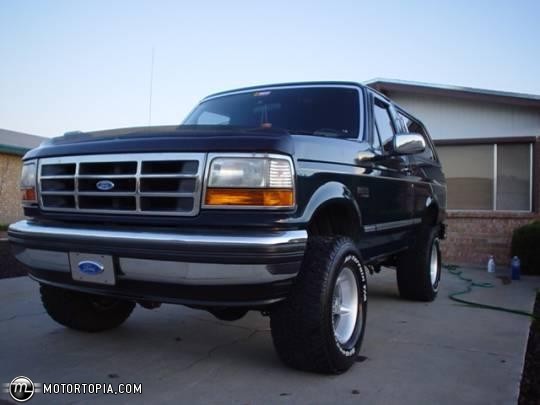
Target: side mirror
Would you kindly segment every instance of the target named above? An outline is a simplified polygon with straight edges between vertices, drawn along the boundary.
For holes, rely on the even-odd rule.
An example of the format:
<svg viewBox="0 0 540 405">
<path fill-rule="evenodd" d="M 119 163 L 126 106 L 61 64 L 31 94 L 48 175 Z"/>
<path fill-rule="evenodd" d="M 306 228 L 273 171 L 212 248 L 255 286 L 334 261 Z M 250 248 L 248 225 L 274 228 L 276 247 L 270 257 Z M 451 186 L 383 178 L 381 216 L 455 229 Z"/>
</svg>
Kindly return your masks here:
<svg viewBox="0 0 540 405">
<path fill-rule="evenodd" d="M 397 133 L 394 138 L 393 152 L 396 154 L 406 155 L 420 153 L 424 151 L 426 147 L 426 144 L 423 136 L 419 134 L 415 133 Z"/>
</svg>

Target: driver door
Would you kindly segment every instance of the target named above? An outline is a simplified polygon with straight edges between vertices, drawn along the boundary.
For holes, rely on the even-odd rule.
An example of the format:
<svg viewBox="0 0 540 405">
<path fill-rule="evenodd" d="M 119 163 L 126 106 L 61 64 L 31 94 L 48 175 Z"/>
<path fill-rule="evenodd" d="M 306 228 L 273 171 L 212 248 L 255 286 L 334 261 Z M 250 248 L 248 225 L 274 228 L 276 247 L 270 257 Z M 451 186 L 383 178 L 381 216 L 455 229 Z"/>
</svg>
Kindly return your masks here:
<svg viewBox="0 0 540 405">
<path fill-rule="evenodd" d="M 377 230 L 385 230 L 391 233 L 401 231 L 411 224 L 409 223 L 413 215 L 414 209 L 414 183 L 410 178 L 411 170 L 409 157 L 404 155 L 397 155 L 393 153 L 393 141 L 398 128 L 393 107 L 383 98 L 373 94 L 372 110 L 373 124 L 373 149 L 376 156 L 373 162 L 373 167 L 377 180 L 372 188 L 372 202 L 374 206 L 374 220 L 377 224 Z"/>
</svg>

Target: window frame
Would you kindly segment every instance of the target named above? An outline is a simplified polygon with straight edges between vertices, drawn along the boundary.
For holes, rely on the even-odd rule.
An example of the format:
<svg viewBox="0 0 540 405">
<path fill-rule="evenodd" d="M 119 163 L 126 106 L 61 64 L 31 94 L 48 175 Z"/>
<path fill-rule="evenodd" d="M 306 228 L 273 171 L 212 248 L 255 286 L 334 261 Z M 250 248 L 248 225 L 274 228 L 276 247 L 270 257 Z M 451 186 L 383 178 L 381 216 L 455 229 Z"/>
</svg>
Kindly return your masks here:
<svg viewBox="0 0 540 405">
<path fill-rule="evenodd" d="M 464 147 L 478 145 L 493 145 L 493 166 L 492 170 L 493 178 L 493 192 L 491 208 L 489 209 L 453 209 L 449 208 L 448 210 L 452 212 L 469 212 L 474 211 L 500 213 L 532 213 L 534 206 L 534 141 L 496 142 L 480 142 L 476 143 L 468 142 L 455 142 L 440 144 L 439 147 L 454 146 Z M 498 173 L 498 145 L 528 145 L 529 149 L 529 209 L 521 209 L 507 210 L 497 209 Z"/>
<path fill-rule="evenodd" d="M 389 115 L 393 133 L 393 140 L 398 132 L 398 130 L 394 107 L 391 101 L 387 100 L 380 96 L 374 93 L 370 92 L 371 96 L 370 105 L 371 106 L 370 110 L 371 119 L 373 124 L 371 128 L 372 135 L 370 140 L 373 150 L 381 153 L 381 155 L 390 155 L 391 151 L 384 151 L 384 145 L 381 138 L 379 129 L 375 115 L 375 107 L 377 102 L 383 103 L 387 107 L 380 107 L 387 109 Z M 379 142 L 380 147 L 375 147 L 375 136 L 378 136 Z"/>
<path fill-rule="evenodd" d="M 493 194 L 493 207 L 492 211 L 506 213 L 504 212 L 529 213 L 533 212 L 533 202 L 534 180 L 533 182 L 534 170 L 533 152 L 534 144 L 531 142 L 517 142 L 513 143 L 493 143 L 494 157 L 494 165 L 493 172 L 494 176 L 493 181 L 494 181 L 493 186 L 494 193 Z M 517 145 L 524 144 L 529 146 L 529 210 L 498 210 L 497 208 L 498 174 L 498 145 L 513 145 L 511 144 Z"/>
</svg>

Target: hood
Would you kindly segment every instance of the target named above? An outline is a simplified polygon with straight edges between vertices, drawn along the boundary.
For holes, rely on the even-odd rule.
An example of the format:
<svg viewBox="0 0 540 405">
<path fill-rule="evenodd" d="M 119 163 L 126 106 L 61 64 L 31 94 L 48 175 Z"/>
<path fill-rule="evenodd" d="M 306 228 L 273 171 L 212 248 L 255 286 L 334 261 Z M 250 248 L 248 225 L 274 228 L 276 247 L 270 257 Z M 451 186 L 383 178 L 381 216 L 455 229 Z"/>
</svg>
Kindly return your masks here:
<svg viewBox="0 0 540 405">
<path fill-rule="evenodd" d="M 269 129 L 252 129 L 218 126 L 199 127 L 193 126 L 161 126 L 153 127 L 130 128 L 91 132 L 74 132 L 68 133 L 63 136 L 46 141 L 37 148 L 30 151 L 24 156 L 25 160 L 34 158 L 92 154 L 132 153 L 165 152 L 273 152 L 293 155 L 294 151 L 292 137 L 286 131 Z"/>
</svg>

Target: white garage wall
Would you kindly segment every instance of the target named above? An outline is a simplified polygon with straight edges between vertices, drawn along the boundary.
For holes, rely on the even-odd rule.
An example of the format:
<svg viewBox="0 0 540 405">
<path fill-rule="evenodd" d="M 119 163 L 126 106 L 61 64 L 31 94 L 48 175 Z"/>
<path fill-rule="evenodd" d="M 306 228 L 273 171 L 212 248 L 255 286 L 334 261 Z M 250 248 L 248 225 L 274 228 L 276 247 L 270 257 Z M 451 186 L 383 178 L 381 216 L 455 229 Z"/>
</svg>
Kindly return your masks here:
<svg viewBox="0 0 540 405">
<path fill-rule="evenodd" d="M 448 139 L 527 136 L 540 136 L 540 108 L 522 106 L 437 96 L 412 94 L 393 91 L 387 95 L 405 109 L 423 121 L 434 139 Z"/>
</svg>

